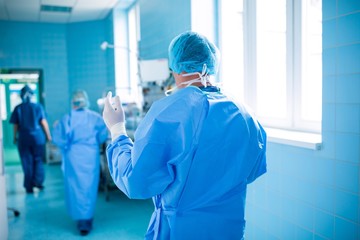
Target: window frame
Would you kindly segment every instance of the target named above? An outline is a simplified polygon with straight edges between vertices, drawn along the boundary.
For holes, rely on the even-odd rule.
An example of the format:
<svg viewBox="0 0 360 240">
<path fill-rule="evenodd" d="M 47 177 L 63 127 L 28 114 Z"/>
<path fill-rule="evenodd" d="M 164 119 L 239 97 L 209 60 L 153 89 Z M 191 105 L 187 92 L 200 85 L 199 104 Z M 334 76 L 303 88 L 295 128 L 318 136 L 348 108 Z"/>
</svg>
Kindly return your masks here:
<svg viewBox="0 0 360 240">
<path fill-rule="evenodd" d="M 290 0 L 286 0 L 286 52 L 286 83 L 287 113 L 286 118 L 282 119 L 257 116 L 263 125 L 269 127 L 293 131 L 297 131 L 315 133 L 321 133 L 321 120 L 318 122 L 309 121 L 301 119 L 301 108 L 302 100 L 301 98 L 302 92 L 301 86 L 302 76 L 302 14 L 303 8 L 302 1 Z M 257 47 L 255 43 L 257 40 L 256 32 L 257 32 L 257 0 L 244 0 L 244 50 L 244 96 L 245 102 L 249 104 L 256 113 L 257 111 L 257 99 L 256 95 L 257 89 Z"/>
<path fill-rule="evenodd" d="M 287 68 L 287 90 L 286 88 L 288 101 L 287 110 L 289 122 L 270 119 L 259 118 L 259 120 L 265 128 L 268 134 L 268 141 L 270 142 L 315 150 L 322 150 L 321 122 L 301 121 L 300 111 L 301 107 L 301 80 L 302 68 L 301 70 L 302 38 L 301 31 L 302 1 L 291 0 L 287 0 L 287 25 L 289 21 L 293 27 L 287 27 L 286 31 L 292 30 L 290 35 L 288 32 L 286 41 L 288 46 L 291 45 L 290 52 L 287 48 L 287 53 L 286 61 L 288 66 L 291 65 L 291 69 Z M 244 70 L 243 82 L 244 88 L 239 90 L 239 95 L 244 95 L 236 98 L 242 100 L 245 104 L 250 103 L 254 111 L 257 101 L 254 92 L 256 93 L 256 81 L 252 80 L 257 78 L 256 65 L 256 47 L 254 43 L 256 39 L 256 0 L 243 0 L 243 30 L 244 42 L 243 53 L 234 53 L 237 54 L 243 54 Z M 222 46 L 228 44 L 224 39 L 224 35 L 222 27 L 227 27 L 222 23 L 223 19 L 222 16 L 227 14 L 222 11 L 222 2 L 227 0 L 215 0 L 216 8 L 218 11 L 215 15 L 217 26 L 217 38 L 221 52 Z M 220 79 L 223 80 L 223 71 L 221 62 L 219 71 Z M 235 57 L 230 55 L 231 61 L 236 61 Z M 323 79 L 318 79 L 321 84 Z M 238 76 L 234 75 L 236 80 Z"/>
</svg>

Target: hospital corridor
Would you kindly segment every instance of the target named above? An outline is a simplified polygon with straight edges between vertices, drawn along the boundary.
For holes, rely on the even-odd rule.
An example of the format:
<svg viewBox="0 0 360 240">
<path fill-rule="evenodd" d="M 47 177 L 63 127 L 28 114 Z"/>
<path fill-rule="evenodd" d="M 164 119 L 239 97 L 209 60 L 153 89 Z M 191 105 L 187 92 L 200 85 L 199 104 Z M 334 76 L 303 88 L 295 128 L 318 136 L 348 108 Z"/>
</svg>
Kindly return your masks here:
<svg viewBox="0 0 360 240">
<path fill-rule="evenodd" d="M 110 240 L 360 240 L 360 0 L 59 0 L 0 0 L 0 240 L 70 240 L 75 239 Z"/>
<path fill-rule="evenodd" d="M 14 208 L 21 213 L 17 218 L 11 211 L 8 214 L 9 233 L 8 239 L 81 239 L 77 232 L 76 228 L 66 213 L 64 201 L 64 189 L 61 170 L 59 164 L 46 165 L 47 181 L 44 191 L 35 191 L 33 195 L 26 194 L 21 187 L 23 178 L 21 168 L 17 166 L 8 167 L 6 173 L 8 208 Z M 119 191 L 111 191 L 109 194 L 109 201 L 106 200 L 106 195 L 103 191 L 98 196 L 94 218 L 94 229 L 87 239 L 143 239 L 143 235 L 148 223 L 148 219 L 153 209 L 151 201 L 147 200 L 130 200 Z M 121 208 L 118 207 L 121 202 Z"/>
</svg>

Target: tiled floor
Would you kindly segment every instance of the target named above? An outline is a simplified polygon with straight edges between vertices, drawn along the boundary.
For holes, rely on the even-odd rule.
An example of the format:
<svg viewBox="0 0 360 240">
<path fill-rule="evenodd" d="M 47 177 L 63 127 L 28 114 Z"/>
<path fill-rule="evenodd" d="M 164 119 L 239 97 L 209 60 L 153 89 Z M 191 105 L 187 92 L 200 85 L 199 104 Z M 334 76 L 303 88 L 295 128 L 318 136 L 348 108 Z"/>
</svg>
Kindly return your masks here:
<svg viewBox="0 0 360 240">
<path fill-rule="evenodd" d="M 143 239 L 153 208 L 151 200 L 130 200 L 117 189 L 112 190 L 109 195 L 109 201 L 105 201 L 105 193 L 99 192 L 94 219 L 94 228 L 88 236 L 80 236 L 76 228 L 76 224 L 67 214 L 64 199 L 64 192 L 62 174 L 59 164 L 54 165 L 45 165 L 46 173 L 45 189 L 42 193 L 35 190 L 35 194 L 26 194 L 22 186 L 23 176 L 20 166 L 14 166 L 6 167 L 7 201 L 8 207 L 13 207 L 20 211 L 20 216 L 16 217 L 10 212 L 8 212 L 9 229 L 9 240 L 29 240 L 34 239 L 38 240 L 67 239 L 102 239 L 109 240 L 113 239 L 128 240 Z"/>
</svg>

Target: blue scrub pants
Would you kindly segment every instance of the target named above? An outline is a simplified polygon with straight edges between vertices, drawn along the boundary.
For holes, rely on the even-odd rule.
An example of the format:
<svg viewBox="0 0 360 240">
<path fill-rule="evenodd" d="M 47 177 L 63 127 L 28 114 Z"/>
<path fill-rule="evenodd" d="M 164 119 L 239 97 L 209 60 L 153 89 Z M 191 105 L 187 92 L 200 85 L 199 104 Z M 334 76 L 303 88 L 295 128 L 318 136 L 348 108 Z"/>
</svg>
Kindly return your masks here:
<svg viewBox="0 0 360 240">
<path fill-rule="evenodd" d="M 21 160 L 23 170 L 24 174 L 24 186 L 27 192 L 33 192 L 33 187 L 37 187 L 42 186 L 45 176 L 43 165 L 44 156 L 45 152 L 45 145 L 33 145 L 23 144 L 18 141 L 18 149 Z"/>
</svg>

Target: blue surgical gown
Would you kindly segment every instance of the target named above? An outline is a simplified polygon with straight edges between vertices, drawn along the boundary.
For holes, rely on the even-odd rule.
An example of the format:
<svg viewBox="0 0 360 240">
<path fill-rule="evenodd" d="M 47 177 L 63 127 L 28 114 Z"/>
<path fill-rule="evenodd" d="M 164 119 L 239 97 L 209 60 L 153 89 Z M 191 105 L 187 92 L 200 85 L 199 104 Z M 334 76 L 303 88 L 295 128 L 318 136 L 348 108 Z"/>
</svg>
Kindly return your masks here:
<svg viewBox="0 0 360 240">
<path fill-rule="evenodd" d="M 44 109 L 40 104 L 29 102 L 23 102 L 15 107 L 10 118 L 10 123 L 18 125 L 18 136 L 17 145 L 24 173 L 24 186 L 28 191 L 32 191 L 33 187 L 43 185 L 45 177 L 45 173 L 43 168 L 43 164 L 45 152 L 45 147 L 46 139 L 44 131 L 41 126 L 40 122 L 46 118 Z"/>
<path fill-rule="evenodd" d="M 266 133 L 254 117 L 241 105 L 235 103 L 218 91 L 212 91 L 202 90 L 196 87 L 187 87 L 173 94 L 154 103 L 136 131 L 134 143 L 124 134 L 107 147 L 109 169 L 115 183 L 129 198 L 144 199 L 152 197 L 155 207 L 145 238 L 146 239 L 243 239 L 245 225 L 244 212 L 247 185 L 266 172 Z"/>
<path fill-rule="evenodd" d="M 79 109 L 77 110 L 72 110 L 70 114 L 66 114 L 53 129 L 53 142 L 62 149 L 63 159 L 63 170 L 65 186 L 65 199 L 68 212 L 74 220 L 92 219 L 93 218 L 98 189 L 100 169 L 100 161 L 99 144 L 105 142 L 108 136 L 108 132 L 105 124 L 99 113 L 86 109 Z"/>
</svg>

